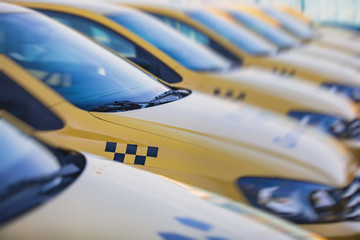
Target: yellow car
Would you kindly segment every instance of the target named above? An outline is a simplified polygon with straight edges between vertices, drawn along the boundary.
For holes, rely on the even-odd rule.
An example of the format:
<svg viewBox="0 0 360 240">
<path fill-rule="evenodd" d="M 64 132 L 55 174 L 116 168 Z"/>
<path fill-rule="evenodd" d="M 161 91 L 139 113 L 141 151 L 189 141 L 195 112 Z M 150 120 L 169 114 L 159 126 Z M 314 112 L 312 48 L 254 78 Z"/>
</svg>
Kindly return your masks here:
<svg viewBox="0 0 360 240">
<path fill-rule="evenodd" d="M 360 60 L 357 54 L 344 52 L 338 49 L 334 49 L 327 45 L 322 44 L 322 42 L 315 39 L 310 41 L 302 42 L 296 39 L 284 30 L 278 27 L 276 27 L 258 18 L 262 13 L 263 14 L 259 7 L 251 6 L 244 6 L 240 5 L 237 7 L 232 6 L 230 7 L 211 7 L 210 11 L 222 16 L 231 21 L 231 20 L 250 30 L 264 39 L 277 47 L 278 51 L 290 51 L 294 53 L 309 55 L 318 58 L 335 62 L 343 65 L 350 66 L 356 69 L 360 69 Z M 252 12 L 248 10 L 252 8 Z"/>
<path fill-rule="evenodd" d="M 350 54 L 356 54 L 358 57 L 360 53 L 360 43 L 356 40 L 344 38 L 342 35 L 326 35 L 322 34 L 318 35 L 315 30 L 312 29 L 308 26 L 290 15 L 275 8 L 267 7 L 261 8 L 267 15 L 272 17 L 281 23 L 282 28 L 290 33 L 297 38 L 303 41 L 310 41 L 314 40 L 319 44 L 333 48 L 339 49 L 339 50 L 348 52 Z"/>
<path fill-rule="evenodd" d="M 345 29 L 333 26 L 329 26 L 320 24 L 320 25 L 317 24 L 312 22 L 310 18 L 309 18 L 300 11 L 297 10 L 284 4 L 276 4 L 275 7 L 279 10 L 295 18 L 299 21 L 308 26 L 313 28 L 313 30 L 315 30 L 317 34 L 328 36 L 328 35 L 333 36 L 340 35 L 343 39 L 345 38 L 350 40 L 359 41 L 360 41 L 360 36 L 358 32 L 350 29 Z M 275 20 L 270 17 L 266 19 L 268 19 Z"/>
<path fill-rule="evenodd" d="M 156 81 L 148 74 L 89 40 L 64 26 L 33 11 L 0 3 L 0 28 L 5 37 L 1 45 L 0 68 L 0 103 L 7 117 L 29 126 L 30 133 L 53 145 L 87 152 L 153 172 L 254 206 L 297 223 L 320 234 L 333 237 L 355 236 L 360 234 L 360 222 L 355 221 L 360 215 L 352 209 L 353 200 L 357 195 L 352 190 L 358 183 L 357 172 L 360 166 L 342 144 L 318 131 L 300 126 L 296 123 L 267 112 L 241 104 L 232 103 L 195 92 L 172 89 Z"/>
<path fill-rule="evenodd" d="M 202 239 L 208 237 L 226 239 L 260 239 L 264 237 L 275 240 L 293 240 L 297 239 L 312 240 L 320 240 L 321 238 L 286 222 L 227 199 L 186 186 L 181 185 L 147 172 L 135 169 L 116 162 L 110 163 L 105 160 L 86 154 L 81 154 L 61 149 L 55 149 L 38 142 L 16 129 L 5 120 L 0 119 L 0 154 L 1 162 L 0 213 L 0 239 L 47 239 L 51 238 L 62 239 L 128 239 Z M 195 193 L 204 198 L 200 199 Z"/>
<path fill-rule="evenodd" d="M 251 35 L 246 28 L 242 29 L 238 25 L 225 20 L 205 9 L 199 8 L 164 5 L 127 4 L 145 11 L 157 17 L 180 31 L 186 35 L 211 48 L 229 59 L 233 59 L 234 55 L 245 65 L 252 65 L 257 66 L 271 70 L 274 75 L 278 75 L 303 78 L 328 88 L 346 92 L 354 100 L 358 99 L 358 95 L 360 84 L 360 72 L 352 67 L 340 65 L 336 63 L 289 51 L 278 52 L 275 47 L 266 42 L 256 35 Z"/>
<path fill-rule="evenodd" d="M 360 156 L 360 143 L 357 131 L 358 124 L 359 108 L 348 100 L 327 92 L 312 85 L 304 83 L 299 79 L 292 79 L 271 74 L 249 67 L 244 69 L 238 68 L 231 68 L 230 63 L 217 55 L 188 40 L 149 16 L 135 10 L 102 4 L 84 3 L 65 3 L 61 4 L 41 3 L 29 3 L 25 5 L 36 9 L 88 35 L 98 42 L 102 43 L 118 53 L 140 64 L 172 86 L 192 89 L 236 100 L 241 100 L 286 115 L 299 120 L 304 124 L 312 125 L 341 139 Z"/>
</svg>

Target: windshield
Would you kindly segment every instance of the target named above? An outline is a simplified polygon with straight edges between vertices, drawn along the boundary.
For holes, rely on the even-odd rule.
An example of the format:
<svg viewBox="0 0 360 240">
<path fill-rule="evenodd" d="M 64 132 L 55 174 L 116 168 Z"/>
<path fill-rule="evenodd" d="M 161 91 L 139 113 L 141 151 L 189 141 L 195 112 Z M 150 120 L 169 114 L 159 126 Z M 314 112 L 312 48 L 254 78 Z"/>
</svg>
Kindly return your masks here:
<svg viewBox="0 0 360 240">
<path fill-rule="evenodd" d="M 228 69 L 230 67 L 231 63 L 224 58 L 199 44 L 193 42 L 155 18 L 139 12 L 132 11 L 120 14 L 106 16 L 109 18 L 133 32 L 168 55 L 187 68 L 196 71 L 203 71 Z"/>
<path fill-rule="evenodd" d="M 314 38 L 314 33 L 312 29 L 308 26 L 304 24 L 292 17 L 275 9 L 271 8 L 263 8 L 262 10 L 267 14 L 274 18 L 281 23 L 282 27 L 289 32 L 299 38 L 303 40 L 309 40 L 313 38 Z"/>
<path fill-rule="evenodd" d="M 0 120 L 0 157 L 1 161 L 0 168 L 0 195 L 6 191 L 8 187 L 20 181 L 47 176 L 55 172 L 60 169 L 60 164 L 55 156 L 50 153 L 47 149 L 3 120 Z"/>
<path fill-rule="evenodd" d="M 116 101 L 124 101 L 145 102 L 170 89 L 156 81 L 149 75 L 114 54 L 106 50 L 84 37 L 53 20 L 39 14 L 29 13 L 0 14 L 0 36 L 6 36 L 6 38 L 0 38 L 0 52 L 6 55 L 29 71 L 33 75 L 59 93 L 73 104 L 83 109 L 88 110 Z"/>
<path fill-rule="evenodd" d="M 253 55 L 268 55 L 273 53 L 276 49 L 264 40 L 254 34 L 248 30 L 236 24 L 223 19 L 205 10 L 187 11 L 187 15 L 197 21 L 214 31 L 240 48 L 247 53 Z"/>
<path fill-rule="evenodd" d="M 253 31 L 262 36 L 278 47 L 281 48 L 286 48 L 295 47 L 297 44 L 296 40 L 295 40 L 287 34 L 282 31 L 284 30 L 280 30 L 276 28 L 265 22 L 258 19 L 257 18 L 245 13 L 234 11 L 230 11 L 230 13 L 236 20 L 244 25 Z"/>
</svg>

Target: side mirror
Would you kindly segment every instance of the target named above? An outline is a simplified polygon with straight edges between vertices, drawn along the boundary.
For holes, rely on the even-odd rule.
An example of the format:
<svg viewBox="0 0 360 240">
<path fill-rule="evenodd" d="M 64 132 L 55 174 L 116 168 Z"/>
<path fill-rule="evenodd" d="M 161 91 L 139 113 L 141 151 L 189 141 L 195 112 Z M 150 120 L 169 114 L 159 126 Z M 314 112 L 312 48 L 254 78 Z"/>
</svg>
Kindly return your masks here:
<svg viewBox="0 0 360 240">
<path fill-rule="evenodd" d="M 143 68 L 147 70 L 149 70 L 151 64 L 150 63 L 148 60 L 141 58 L 128 58 L 129 60 Z"/>
</svg>

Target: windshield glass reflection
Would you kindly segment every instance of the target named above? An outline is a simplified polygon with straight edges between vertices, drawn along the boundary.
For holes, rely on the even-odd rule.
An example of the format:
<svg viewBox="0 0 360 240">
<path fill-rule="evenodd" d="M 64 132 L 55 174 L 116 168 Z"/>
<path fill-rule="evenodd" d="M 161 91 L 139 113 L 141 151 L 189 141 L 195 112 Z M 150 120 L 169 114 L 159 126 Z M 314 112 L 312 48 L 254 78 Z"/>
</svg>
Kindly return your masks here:
<svg viewBox="0 0 360 240">
<path fill-rule="evenodd" d="M 297 44 L 296 40 L 291 37 L 287 34 L 265 22 L 258 19 L 257 18 L 245 13 L 233 11 L 231 11 L 231 15 L 238 21 L 253 31 L 262 36 L 280 48 L 286 48 L 295 47 Z"/>
<path fill-rule="evenodd" d="M 292 17 L 275 9 L 271 8 L 263 8 L 263 11 L 267 14 L 279 21 L 283 27 L 283 28 L 297 37 L 303 40 L 308 40 L 313 39 L 315 35 L 312 29 L 311 28 Z"/>
<path fill-rule="evenodd" d="M 247 53 L 253 55 L 269 55 L 275 52 L 276 48 L 271 45 L 264 40 L 257 36 L 246 28 L 242 27 L 235 23 L 232 23 L 217 16 L 205 10 L 194 10 L 187 12 L 187 15 L 197 21 L 214 31 L 240 48 Z"/>
<path fill-rule="evenodd" d="M 145 73 L 124 60 L 99 46 L 91 41 L 62 25 L 39 14 L 25 13 L 13 13 L 0 15 L 0 34 L 7 37 L 0 42 L 0 52 L 5 54 L 26 69 L 33 75 L 48 85 L 78 107 L 87 110 L 116 101 L 128 101 L 141 102 L 148 101 L 165 91 L 169 90 L 166 86 L 161 84 Z"/>
<path fill-rule="evenodd" d="M 193 42 L 155 18 L 139 12 L 131 11 L 125 13 L 114 15 L 108 15 L 109 18 L 130 30 L 174 59 L 182 65 L 192 70 L 196 71 L 221 70 L 230 68 L 231 63 L 224 58 L 199 44 Z"/>
<path fill-rule="evenodd" d="M 0 168 L 0 194 L 3 194 L 9 186 L 13 185 L 18 182 L 35 178 L 39 178 L 50 175 L 60 169 L 60 164 L 55 156 L 49 151 L 30 137 L 24 134 L 5 121 L 0 119 L 0 157 L 1 161 Z"/>
</svg>

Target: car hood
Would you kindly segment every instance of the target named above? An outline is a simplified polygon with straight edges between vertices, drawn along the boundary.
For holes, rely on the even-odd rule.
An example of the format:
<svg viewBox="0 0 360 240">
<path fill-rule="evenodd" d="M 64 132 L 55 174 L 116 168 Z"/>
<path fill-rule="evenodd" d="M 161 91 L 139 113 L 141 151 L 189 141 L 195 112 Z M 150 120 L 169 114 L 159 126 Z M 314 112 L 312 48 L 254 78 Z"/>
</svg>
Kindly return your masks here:
<svg viewBox="0 0 360 240">
<path fill-rule="evenodd" d="M 357 85 L 355 86 L 360 86 L 360 75 L 358 71 L 351 67 L 346 66 L 333 62 L 311 56 L 306 56 L 306 55 L 291 51 L 286 51 L 279 54 L 269 57 L 269 60 L 273 62 L 278 62 L 285 65 L 291 65 L 295 68 L 299 67 L 300 68 L 305 70 L 316 74 L 322 76 L 325 82 L 327 79 L 331 80 L 335 80 L 339 82 L 339 83 Z"/>
<path fill-rule="evenodd" d="M 87 165 L 82 175 L 63 192 L 51 200 L 3 227 L 0 234 L 2 239 L 24 239 L 30 237 L 34 239 L 142 239 L 163 239 L 167 236 L 175 236 L 182 239 L 202 239 L 211 236 L 224 239 L 239 239 L 244 238 L 259 239 L 266 235 L 270 239 L 308 239 L 309 235 L 305 232 L 284 227 L 279 229 L 271 226 L 271 220 L 258 216 L 242 207 L 242 213 L 236 213 L 214 206 L 209 202 L 189 193 L 187 189 L 177 186 L 171 182 L 156 175 L 114 162 L 87 157 Z"/>
<path fill-rule="evenodd" d="M 273 166 L 285 164 L 294 164 L 294 167 L 306 169 L 305 171 L 316 171 L 313 181 L 323 181 L 341 185 L 348 181 L 350 168 L 354 171 L 355 164 L 342 144 L 314 129 L 301 126 L 296 122 L 284 117 L 267 112 L 245 104 L 239 104 L 211 97 L 194 91 L 191 95 L 177 101 L 149 108 L 118 113 L 91 113 L 96 117 L 120 125 L 126 124 L 130 128 L 139 128 L 143 131 L 159 134 L 156 129 L 160 127 L 165 129 L 167 139 L 174 139 L 205 148 L 211 147 L 207 152 L 224 152 L 224 156 L 230 153 L 234 154 L 234 160 L 246 164 L 246 160 L 252 163 L 258 162 L 259 165 L 264 165 L 270 156 L 274 158 Z M 197 141 L 196 136 L 201 136 L 204 141 Z M 319 180 L 318 176 L 322 176 L 326 179 Z M 249 160 L 249 155 L 255 156 Z M 287 174 L 280 171 L 282 175 Z"/>
<path fill-rule="evenodd" d="M 360 54 L 360 43 L 354 39 L 355 40 L 349 39 L 347 39 L 341 36 L 330 36 L 326 35 L 328 36 L 322 36 L 318 39 L 316 40 L 319 41 L 321 43 L 328 44 L 335 47 L 347 50 L 348 51 L 355 54 Z"/>
<path fill-rule="evenodd" d="M 320 45 L 319 42 L 315 41 L 308 44 L 304 45 L 298 48 L 291 49 L 291 51 L 294 51 L 301 54 L 304 54 L 331 61 L 335 62 L 343 66 L 351 66 L 355 68 L 356 69 L 360 69 L 360 58 L 353 54 L 350 54 L 343 52 L 340 50 L 333 49 L 329 47 L 323 46 Z"/>
<path fill-rule="evenodd" d="M 294 102 L 299 105 L 305 110 L 321 112 L 341 117 L 346 120 L 350 121 L 357 117 L 359 108 L 350 100 L 339 94 L 332 93 L 325 89 L 321 88 L 317 85 L 299 78 L 280 76 L 255 67 L 245 67 L 234 70 L 221 73 L 215 73 L 210 76 L 233 82 L 238 82 L 247 86 L 249 86 L 265 93 L 270 93 L 276 97 L 281 96 L 286 101 Z"/>
</svg>

